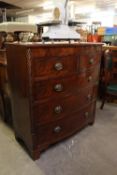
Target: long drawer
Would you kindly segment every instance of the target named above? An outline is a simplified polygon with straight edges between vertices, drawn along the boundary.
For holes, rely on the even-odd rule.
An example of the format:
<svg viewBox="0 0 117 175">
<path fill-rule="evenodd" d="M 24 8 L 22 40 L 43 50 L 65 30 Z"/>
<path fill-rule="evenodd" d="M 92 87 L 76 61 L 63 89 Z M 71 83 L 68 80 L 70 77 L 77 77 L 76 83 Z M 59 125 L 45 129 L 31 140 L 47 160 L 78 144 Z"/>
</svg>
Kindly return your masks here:
<svg viewBox="0 0 117 175">
<path fill-rule="evenodd" d="M 46 45 L 43 47 L 44 46 L 40 47 L 36 48 L 36 47 L 31 49 L 31 56 L 33 59 L 38 58 L 38 59 L 42 58 L 46 59 L 44 58 L 53 57 L 57 57 L 55 56 L 60 57 L 61 57 L 73 55 L 78 55 L 79 52 L 80 54 L 80 50 L 77 46 L 77 48 L 73 46 L 73 47 L 69 45 L 67 47 L 62 45 L 60 46 L 54 45 L 54 47 L 51 45 L 48 46 L 50 47 L 46 47 Z"/>
<path fill-rule="evenodd" d="M 48 144 L 53 143 L 61 139 L 66 137 L 79 130 L 89 123 L 92 122 L 93 122 L 94 118 L 95 103 L 91 104 L 93 105 L 89 105 L 80 111 L 76 113 L 72 114 L 72 116 L 71 117 L 62 119 L 55 122 L 52 122 L 45 125 L 39 126 L 38 124 L 36 129 L 37 131 L 37 140 L 38 144 L 42 145 L 43 144 L 50 143 Z"/>
<path fill-rule="evenodd" d="M 39 123 L 39 125 L 53 121 L 55 121 L 61 118 L 65 117 L 70 114 L 71 114 L 76 111 L 78 111 L 85 106 L 85 105 L 90 103 L 96 99 L 97 91 L 97 86 L 90 86 L 87 88 L 85 88 L 81 90 L 79 94 L 70 96 L 70 97 L 57 98 L 53 99 L 45 100 L 45 102 L 41 103 L 40 101 L 35 103 L 34 102 L 33 109 L 33 115 L 34 123 Z"/>
<path fill-rule="evenodd" d="M 78 56 L 75 55 L 69 56 L 70 55 L 62 57 L 56 57 L 58 56 L 54 57 L 40 58 L 34 58 L 32 61 L 32 75 L 33 77 L 37 77 L 41 79 L 43 78 L 50 77 L 58 77 L 71 74 L 78 71 L 79 61 Z"/>
<path fill-rule="evenodd" d="M 67 96 L 71 95 L 75 93 L 79 93 L 79 91 L 83 88 L 87 87 L 87 86 L 95 84 L 97 81 L 98 83 L 98 66 L 93 69 L 89 71 L 84 72 L 80 74 L 74 74 L 73 76 L 67 77 L 69 76 L 62 78 L 53 79 L 43 80 L 41 81 L 37 79 L 36 78 L 32 85 L 32 92 L 33 100 L 41 100 L 46 98 L 53 97 Z"/>
</svg>

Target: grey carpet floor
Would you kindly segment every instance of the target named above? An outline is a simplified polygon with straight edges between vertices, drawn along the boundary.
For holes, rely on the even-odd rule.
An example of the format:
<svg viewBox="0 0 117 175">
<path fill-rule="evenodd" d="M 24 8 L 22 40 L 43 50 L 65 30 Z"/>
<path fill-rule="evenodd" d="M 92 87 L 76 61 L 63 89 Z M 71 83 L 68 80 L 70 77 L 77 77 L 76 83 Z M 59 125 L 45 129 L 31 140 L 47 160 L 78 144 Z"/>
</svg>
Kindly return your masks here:
<svg viewBox="0 0 117 175">
<path fill-rule="evenodd" d="M 98 103 L 96 113 L 96 120 L 94 126 L 89 126 L 64 141 L 51 147 L 41 154 L 41 158 L 36 161 L 32 161 L 31 159 L 21 146 L 15 141 L 14 135 L 12 130 L 1 121 L 0 122 L 0 175 L 117 175 L 117 105 L 106 104 L 103 110 L 99 110 L 99 105 Z"/>
</svg>

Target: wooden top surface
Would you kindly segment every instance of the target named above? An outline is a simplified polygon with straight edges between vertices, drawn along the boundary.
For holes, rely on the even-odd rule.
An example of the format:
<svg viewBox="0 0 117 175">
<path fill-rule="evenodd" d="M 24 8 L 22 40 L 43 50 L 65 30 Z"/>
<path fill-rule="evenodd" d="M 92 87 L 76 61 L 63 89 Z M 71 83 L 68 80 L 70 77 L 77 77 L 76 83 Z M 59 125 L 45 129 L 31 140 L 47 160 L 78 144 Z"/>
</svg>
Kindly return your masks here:
<svg viewBox="0 0 117 175">
<path fill-rule="evenodd" d="M 24 42 L 14 43 L 8 43 L 5 45 L 15 45 L 19 46 L 20 44 L 20 46 L 29 47 L 50 47 L 65 46 L 89 46 L 93 45 L 91 46 L 100 45 L 100 46 L 104 44 L 103 43 L 99 43 L 98 41 L 98 43 L 90 42 L 72 42 L 70 43 L 67 41 L 64 42 L 43 42 L 45 43 L 41 42 L 34 42 L 36 43 L 32 42 L 26 42 L 22 43 Z"/>
</svg>

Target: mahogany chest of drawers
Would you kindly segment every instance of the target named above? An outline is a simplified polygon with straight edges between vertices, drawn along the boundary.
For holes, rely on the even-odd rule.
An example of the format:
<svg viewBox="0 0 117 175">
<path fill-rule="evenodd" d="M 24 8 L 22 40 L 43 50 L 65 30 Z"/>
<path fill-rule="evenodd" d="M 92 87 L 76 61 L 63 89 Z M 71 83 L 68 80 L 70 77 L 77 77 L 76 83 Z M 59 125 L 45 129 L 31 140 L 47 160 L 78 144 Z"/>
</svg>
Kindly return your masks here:
<svg viewBox="0 0 117 175">
<path fill-rule="evenodd" d="M 86 125 L 94 123 L 95 115 L 95 110 L 99 73 L 101 53 L 102 48 L 101 44 L 91 43 L 69 44 L 59 44 L 7 44 L 7 51 L 8 73 L 12 94 L 13 112 L 13 119 L 15 134 L 16 138 L 22 139 L 27 147 L 32 158 L 35 159 L 39 158 L 40 152 L 45 149 L 50 145 L 63 139 L 71 135 L 77 131 L 85 127 Z"/>
</svg>

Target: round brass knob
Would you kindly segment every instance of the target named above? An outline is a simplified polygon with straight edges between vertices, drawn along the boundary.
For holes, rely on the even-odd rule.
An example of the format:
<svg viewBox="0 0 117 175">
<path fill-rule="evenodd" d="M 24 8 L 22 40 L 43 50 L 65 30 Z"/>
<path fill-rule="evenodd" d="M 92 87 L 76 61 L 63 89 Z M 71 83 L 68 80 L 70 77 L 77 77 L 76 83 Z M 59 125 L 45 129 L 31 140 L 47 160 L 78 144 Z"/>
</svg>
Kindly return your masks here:
<svg viewBox="0 0 117 175">
<path fill-rule="evenodd" d="M 56 114 L 60 114 L 62 112 L 62 108 L 59 104 L 59 106 L 56 106 L 54 110 Z"/>
<path fill-rule="evenodd" d="M 93 58 L 89 60 L 89 63 L 92 64 L 94 63 L 94 59 Z"/>
<path fill-rule="evenodd" d="M 60 84 L 56 84 L 54 87 L 55 91 L 57 92 L 61 92 L 63 90 L 63 86 Z"/>
<path fill-rule="evenodd" d="M 99 83 L 98 79 L 95 83 L 95 85 L 98 85 Z"/>
<path fill-rule="evenodd" d="M 61 133 L 59 132 L 63 129 L 59 126 L 58 126 L 54 128 L 54 132 L 57 133 Z"/>
<path fill-rule="evenodd" d="M 63 64 L 61 63 L 56 63 L 54 66 L 54 68 L 58 71 L 62 70 L 63 68 Z"/>
<path fill-rule="evenodd" d="M 92 98 L 91 94 L 88 94 L 87 97 L 88 100 L 91 100 L 91 96 Z"/>
<path fill-rule="evenodd" d="M 85 112 L 85 117 L 87 118 L 89 116 L 89 112 Z"/>
<path fill-rule="evenodd" d="M 88 79 L 88 81 L 91 81 L 92 80 L 92 76 L 89 76 Z"/>
<path fill-rule="evenodd" d="M 101 51 L 101 48 L 100 47 L 96 47 L 97 52 L 98 51 Z"/>
</svg>

